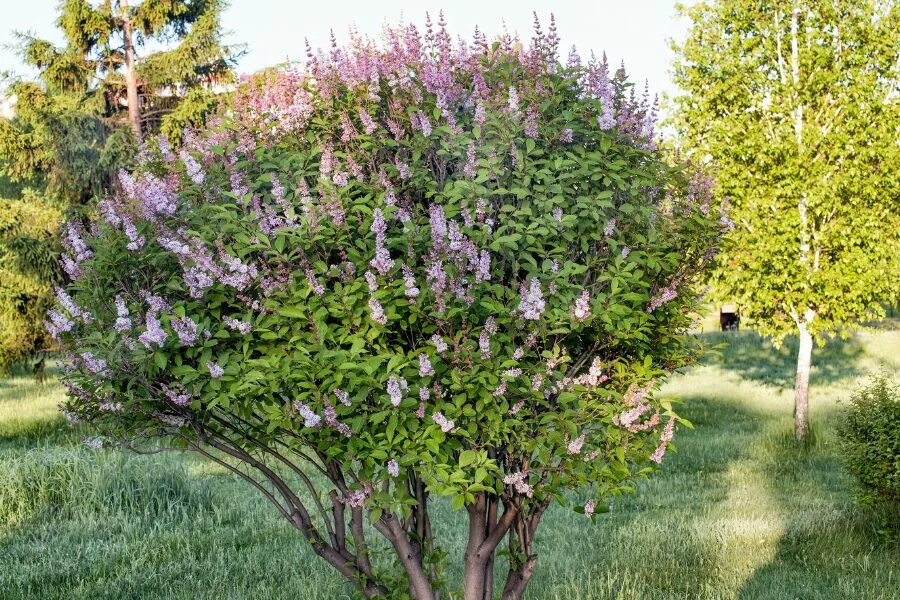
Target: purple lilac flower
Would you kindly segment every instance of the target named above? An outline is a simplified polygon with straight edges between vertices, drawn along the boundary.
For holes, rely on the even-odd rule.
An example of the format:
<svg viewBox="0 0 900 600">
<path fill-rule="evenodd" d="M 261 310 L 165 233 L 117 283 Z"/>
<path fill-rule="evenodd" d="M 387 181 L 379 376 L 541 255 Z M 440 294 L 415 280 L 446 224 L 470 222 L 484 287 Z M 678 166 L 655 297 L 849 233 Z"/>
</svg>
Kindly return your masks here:
<svg viewBox="0 0 900 600">
<path fill-rule="evenodd" d="M 467 152 L 467 161 L 463 168 L 463 172 L 469 179 L 475 179 L 477 172 L 476 151 L 474 142 L 471 142 L 468 147 Z"/>
<path fill-rule="evenodd" d="M 86 446 L 95 450 L 103 450 L 104 446 L 103 442 L 100 438 L 96 437 L 91 438 L 87 437 L 83 441 Z"/>
<path fill-rule="evenodd" d="M 47 329 L 53 339 L 59 341 L 62 333 L 71 331 L 74 326 L 74 322 L 54 308 L 48 312 L 49 321 L 44 321 L 45 328 Z"/>
<path fill-rule="evenodd" d="M 294 405 L 299 414 L 304 420 L 304 426 L 306 427 L 315 428 L 320 426 L 322 418 L 311 410 L 312 409 L 298 400 L 295 400 Z"/>
<path fill-rule="evenodd" d="M 442 355 L 448 350 L 448 346 L 438 334 L 433 334 L 430 339 L 435 346 L 437 352 Z"/>
<path fill-rule="evenodd" d="M 628 246 L 624 246 L 621 252 L 621 255 L 623 260 L 627 259 L 628 255 L 630 254 L 631 250 Z"/>
<path fill-rule="evenodd" d="M 553 219 L 557 221 L 557 222 L 561 222 L 563 216 L 563 212 L 562 208 L 558 207 L 556 207 L 552 212 Z"/>
<path fill-rule="evenodd" d="M 435 412 L 432 416 L 432 420 L 437 424 L 438 424 L 442 431 L 446 433 L 451 431 L 455 425 L 453 421 L 448 419 L 440 412 Z"/>
<path fill-rule="evenodd" d="M 368 305 L 370 309 L 370 316 L 372 320 L 382 326 L 387 324 L 387 319 L 382 306 L 375 298 L 370 298 Z"/>
<path fill-rule="evenodd" d="M 146 312 L 146 331 L 139 336 L 138 338 L 147 349 L 151 349 L 152 345 L 163 346 L 168 336 L 164 329 L 162 329 L 161 324 L 156 311 L 151 309 Z"/>
<path fill-rule="evenodd" d="M 390 376 L 386 385 L 386 390 L 389 394 L 392 405 L 396 407 L 400 404 L 403 394 L 402 388 L 407 387 L 404 378 L 399 379 L 394 376 Z"/>
<path fill-rule="evenodd" d="M 663 288 L 652 298 L 647 310 L 648 313 L 651 313 L 665 304 L 673 300 L 677 297 L 677 291 L 671 283 L 670 286 Z"/>
<path fill-rule="evenodd" d="M 402 269 L 405 287 L 405 294 L 411 303 L 415 303 L 416 299 L 420 294 L 420 290 L 416 285 L 414 275 L 412 269 L 407 265 L 403 263 Z"/>
<path fill-rule="evenodd" d="M 131 322 L 129 318 L 130 314 L 124 300 L 121 296 L 117 295 L 115 299 L 115 304 L 117 311 L 117 318 L 113 328 L 118 332 L 122 333 L 131 329 Z"/>
<path fill-rule="evenodd" d="M 83 271 L 79 264 L 67 254 L 63 253 L 60 260 L 60 264 L 63 269 L 72 280 L 77 280 L 83 275 Z"/>
<path fill-rule="evenodd" d="M 560 141 L 564 143 L 571 143 L 573 140 L 573 130 L 569 128 L 565 128 L 560 133 Z"/>
<path fill-rule="evenodd" d="M 183 150 L 178 154 L 184 164 L 188 175 L 195 185 L 200 185 L 204 182 L 205 176 L 201 165 L 185 150 Z"/>
<path fill-rule="evenodd" d="M 177 384 L 173 388 L 163 385 L 164 392 L 168 399 L 174 404 L 178 406 L 185 406 L 191 403 L 191 397 L 182 384 Z"/>
<path fill-rule="evenodd" d="M 345 406 L 351 406 L 351 401 L 348 393 L 337 387 L 333 392 L 336 398 Z"/>
<path fill-rule="evenodd" d="M 516 87 L 510 86 L 508 92 L 508 111 L 514 115 L 518 114 L 519 108 L 519 99 Z"/>
<path fill-rule="evenodd" d="M 423 111 L 419 110 L 418 113 L 418 119 L 422 132 L 425 137 L 430 137 L 432 131 L 432 127 L 430 122 L 427 116 Z"/>
<path fill-rule="evenodd" d="M 222 317 L 222 319 L 226 326 L 233 330 L 237 331 L 244 335 L 246 335 L 250 332 L 251 328 L 251 323 L 249 322 L 239 320 L 229 316 Z"/>
<path fill-rule="evenodd" d="M 105 360 L 94 356 L 92 352 L 83 352 L 80 356 L 84 366 L 89 373 L 96 375 L 106 374 L 108 371 L 108 366 Z"/>
<path fill-rule="evenodd" d="M 424 377 L 433 376 L 435 372 L 431 363 L 426 353 L 422 353 L 418 355 L 419 365 L 419 373 L 420 377 Z"/>
<path fill-rule="evenodd" d="M 170 320 L 170 325 L 179 338 L 180 343 L 184 346 L 191 346 L 197 341 L 197 326 L 192 319 L 186 316 Z"/>
<path fill-rule="evenodd" d="M 589 499 L 585 504 L 584 509 L 584 513 L 589 519 L 594 514 L 595 508 L 595 503 L 593 499 Z"/>
<path fill-rule="evenodd" d="M 523 281 L 520 291 L 521 298 L 519 303 L 518 310 L 522 318 L 528 320 L 539 320 L 545 308 L 545 304 L 542 293 L 540 281 L 532 277 L 527 288 Z"/>
<path fill-rule="evenodd" d="M 206 365 L 212 378 L 218 378 L 224 375 L 224 368 L 220 366 L 220 365 L 213 361 L 207 361 Z"/>
<path fill-rule="evenodd" d="M 604 236 L 607 237 L 611 236 L 613 233 L 617 224 L 616 218 L 615 220 L 614 218 L 609 220 L 604 230 Z"/>
<path fill-rule="evenodd" d="M 388 473 L 391 477 L 399 477 L 399 465 L 397 461 L 392 459 L 387 462 L 386 469 Z"/>
</svg>

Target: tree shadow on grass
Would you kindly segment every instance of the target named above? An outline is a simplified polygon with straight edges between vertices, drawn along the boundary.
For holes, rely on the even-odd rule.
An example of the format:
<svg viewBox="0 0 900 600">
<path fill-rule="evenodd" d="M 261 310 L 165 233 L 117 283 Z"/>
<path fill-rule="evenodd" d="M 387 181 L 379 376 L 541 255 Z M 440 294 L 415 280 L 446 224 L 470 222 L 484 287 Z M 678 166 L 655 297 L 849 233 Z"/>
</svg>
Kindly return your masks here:
<svg viewBox="0 0 900 600">
<path fill-rule="evenodd" d="M 830 600 L 840 598 L 864 598 L 872 600 L 896 600 L 900 595 L 895 575 L 900 566 L 900 553 L 873 534 L 871 516 L 852 503 L 851 483 L 841 469 L 833 432 L 820 428 L 809 447 L 798 446 L 786 426 L 769 439 L 771 463 L 768 468 L 768 493 L 775 502 L 784 526 L 774 556 L 745 582 L 737 596 L 738 600 L 771 600 L 787 598 L 809 600 Z"/>
<path fill-rule="evenodd" d="M 752 331 L 704 333 L 699 336 L 706 347 L 716 349 L 703 360 L 705 364 L 714 365 L 729 371 L 733 371 L 746 380 L 782 388 L 793 388 L 796 369 L 798 342 L 796 335 L 787 337 L 781 347 L 777 348 L 767 339 Z M 859 377 L 861 373 L 858 368 L 859 359 L 865 354 L 865 349 L 855 337 L 831 340 L 823 347 L 813 346 L 811 381 L 816 384 L 832 384 L 845 379 Z"/>
<path fill-rule="evenodd" d="M 639 485 L 637 493 L 613 500 L 610 513 L 598 515 L 593 525 L 567 508 L 553 506 L 538 531 L 539 565 L 528 594 L 530 598 L 570 598 L 599 600 L 616 598 L 665 599 L 707 598 L 703 590 L 718 589 L 722 546 L 721 532 L 709 514 L 730 504 L 729 472 L 733 465 L 747 459 L 748 449 L 759 434 L 767 416 L 756 413 L 738 401 L 702 396 L 690 399 L 679 412 L 694 423 L 695 430 L 681 430 L 676 437 L 678 452 L 666 456 L 660 471 Z M 588 498 L 574 495 L 569 498 L 576 506 Z"/>
</svg>

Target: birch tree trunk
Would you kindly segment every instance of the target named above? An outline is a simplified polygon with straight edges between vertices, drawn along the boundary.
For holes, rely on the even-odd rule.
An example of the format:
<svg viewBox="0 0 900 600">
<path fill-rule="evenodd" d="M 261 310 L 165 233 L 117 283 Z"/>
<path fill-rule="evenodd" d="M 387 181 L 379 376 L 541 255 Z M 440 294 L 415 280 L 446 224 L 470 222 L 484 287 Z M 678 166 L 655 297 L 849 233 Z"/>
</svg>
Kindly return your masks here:
<svg viewBox="0 0 900 600">
<path fill-rule="evenodd" d="M 794 422 L 795 438 L 800 442 L 805 442 L 808 436 L 809 428 L 809 380 L 811 365 L 812 337 L 809 329 L 814 313 L 808 310 L 804 316 L 798 321 L 799 345 L 797 359 L 797 366 L 795 382 L 795 395 Z"/>
</svg>

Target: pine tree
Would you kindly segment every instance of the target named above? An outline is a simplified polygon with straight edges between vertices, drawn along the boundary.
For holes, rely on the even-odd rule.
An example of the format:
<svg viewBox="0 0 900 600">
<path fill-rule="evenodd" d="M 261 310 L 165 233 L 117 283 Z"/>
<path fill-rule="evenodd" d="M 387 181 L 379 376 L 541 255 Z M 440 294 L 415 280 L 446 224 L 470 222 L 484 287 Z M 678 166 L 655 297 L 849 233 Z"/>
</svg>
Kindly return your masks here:
<svg viewBox="0 0 900 600">
<path fill-rule="evenodd" d="M 57 263 L 59 243 L 57 225 L 64 215 L 87 210 L 92 200 L 114 188 L 118 169 L 127 166 L 136 146 L 147 134 L 163 133 L 177 146 L 187 127 L 198 125 L 218 104 L 223 86 L 229 84 L 239 49 L 222 44 L 221 14 L 226 4 L 221 0 L 147 0 L 130 3 L 126 0 L 107 0 L 94 7 L 86 0 L 63 0 L 56 23 L 66 42 L 60 47 L 26 34 L 18 34 L 22 62 L 38 72 L 36 80 L 10 77 L 5 93 L 16 98 L 15 115 L 11 120 L 0 119 L 0 175 L 5 181 L 0 229 L 0 370 L 46 346 L 41 321 L 53 285 L 63 277 Z"/>
</svg>

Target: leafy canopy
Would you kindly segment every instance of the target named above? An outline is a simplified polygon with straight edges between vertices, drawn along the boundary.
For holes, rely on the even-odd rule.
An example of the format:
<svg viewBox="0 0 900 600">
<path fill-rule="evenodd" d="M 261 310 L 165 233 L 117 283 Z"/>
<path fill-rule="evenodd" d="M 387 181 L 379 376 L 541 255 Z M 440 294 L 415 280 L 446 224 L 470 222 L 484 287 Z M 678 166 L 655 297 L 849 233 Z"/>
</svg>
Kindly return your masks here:
<svg viewBox="0 0 900 600">
<path fill-rule="evenodd" d="M 413 590 L 441 584 L 408 564 L 412 556 L 432 565 L 441 555 L 428 551 L 427 492 L 450 496 L 455 509 L 491 498 L 507 507 L 500 538 L 517 518 L 533 518 L 568 487 L 591 486 L 593 498 L 581 511 L 588 512 L 662 460 L 677 422 L 671 406 L 651 393 L 661 377 L 695 358 L 683 339 L 697 298 L 690 285 L 713 256 L 722 224 L 705 188 L 678 167 L 664 163 L 653 139 L 654 113 L 647 99 L 636 98 L 623 72 L 609 73 L 605 62 L 558 64 L 555 37 L 540 35 L 528 49 L 515 50 L 509 37 L 489 45 L 482 35 L 457 49 L 443 28 L 422 38 L 413 27 L 388 31 L 383 49 L 367 39 L 311 57 L 304 71 L 269 72 L 237 92 L 231 113 L 192 135 L 177 156 L 163 137 L 143 156 L 136 172 L 122 175 L 120 192 L 103 203 L 91 227 L 70 223 L 66 259 L 73 282 L 47 323 L 70 353 L 68 417 L 93 423 L 104 440 L 145 448 L 147 440 L 200 451 L 213 459 L 253 467 L 283 514 L 304 531 L 314 548 L 368 594 L 382 591 L 383 578 L 338 535 L 329 541 L 323 531 L 343 530 L 344 508 L 321 530 L 268 461 L 314 466 L 329 482 L 314 496 L 366 515 L 397 549 Z M 525 535 L 509 562 L 517 569 L 531 553 L 531 536 Z M 403 550 L 403 539 L 416 541 L 419 553 Z"/>
</svg>

